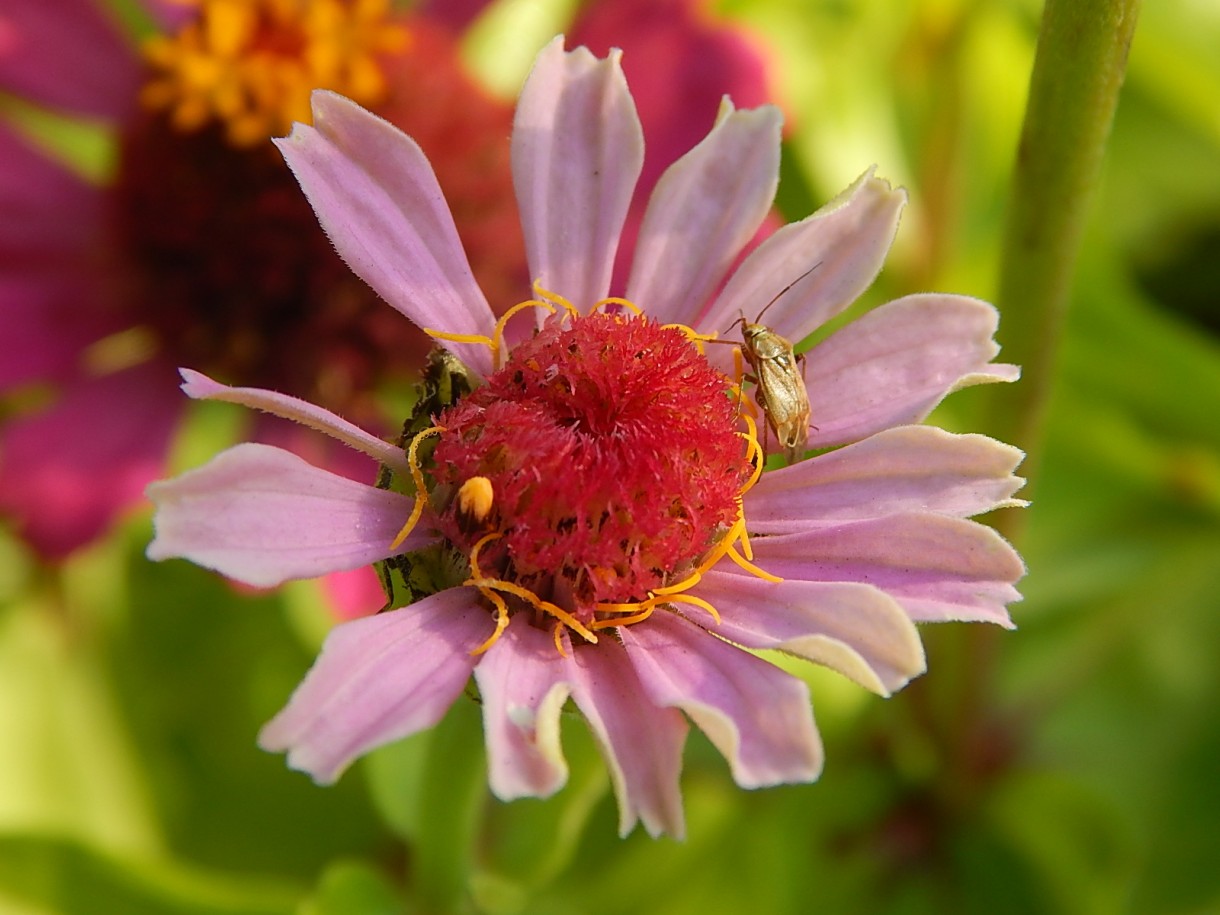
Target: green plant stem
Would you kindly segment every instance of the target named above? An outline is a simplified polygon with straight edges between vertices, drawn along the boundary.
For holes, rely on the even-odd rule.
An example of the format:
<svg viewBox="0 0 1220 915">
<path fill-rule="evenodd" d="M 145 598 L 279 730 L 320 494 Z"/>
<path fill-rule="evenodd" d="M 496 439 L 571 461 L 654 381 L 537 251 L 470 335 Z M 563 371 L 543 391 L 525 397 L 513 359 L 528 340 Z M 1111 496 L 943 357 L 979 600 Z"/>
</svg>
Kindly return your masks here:
<svg viewBox="0 0 1220 915">
<path fill-rule="evenodd" d="M 1035 478 L 1055 371 L 1058 343 L 1071 295 L 1075 263 L 1113 119 L 1140 4 L 1139 0 L 1046 0 L 1036 51 L 1024 124 L 1017 152 L 1000 269 L 998 304 L 1002 313 L 1001 336 L 1005 359 L 1023 366 L 1023 377 L 1019 383 L 991 389 L 991 433 L 1026 450 L 1025 472 Z M 998 521 L 1011 537 L 1021 515 L 1010 511 Z"/>
<path fill-rule="evenodd" d="M 1036 52 L 1025 119 L 1016 158 L 1004 243 L 998 295 L 1005 359 L 1023 366 L 1023 378 L 1015 385 L 994 385 L 989 392 L 989 431 L 997 437 L 1016 444 L 1028 453 L 1023 472 L 1035 481 L 1056 365 L 1058 342 L 1070 300 L 1075 263 L 1113 120 L 1140 0 L 1046 0 Z M 953 807 L 971 810 L 989 774 L 985 751 L 997 726 L 991 695 L 997 630 L 977 625 L 940 641 L 949 693 L 939 703 L 938 739 L 946 758 L 940 780 Z M 1019 539 L 1027 512 L 1011 509 L 996 513 L 992 523 L 1011 540 Z"/>
</svg>

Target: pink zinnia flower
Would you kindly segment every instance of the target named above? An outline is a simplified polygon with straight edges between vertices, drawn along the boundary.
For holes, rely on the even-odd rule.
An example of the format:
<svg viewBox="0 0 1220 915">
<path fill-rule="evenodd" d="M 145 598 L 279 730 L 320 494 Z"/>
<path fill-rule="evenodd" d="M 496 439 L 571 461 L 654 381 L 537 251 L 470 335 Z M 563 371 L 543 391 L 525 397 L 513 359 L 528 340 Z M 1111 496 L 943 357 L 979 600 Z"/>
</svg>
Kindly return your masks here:
<svg viewBox="0 0 1220 915">
<path fill-rule="evenodd" d="M 1007 542 L 967 517 L 1016 502 L 1018 450 L 989 439 L 915 424 L 955 387 L 1016 378 L 1015 367 L 993 364 L 996 310 L 975 298 L 925 293 L 892 301 L 826 338 L 808 353 L 809 447 L 825 453 L 761 475 L 762 450 L 733 376 L 731 349 L 704 343 L 695 330 L 715 331 L 777 299 L 766 320 L 782 336 L 801 340 L 852 302 L 874 279 L 892 240 L 906 195 L 867 173 L 832 204 L 765 240 L 725 281 L 729 268 L 767 213 L 778 177 L 780 114 L 772 107 L 737 111 L 726 103 L 709 135 L 664 174 L 649 201 L 624 298 L 607 300 L 615 253 L 643 157 L 640 123 L 615 53 L 604 60 L 555 40 L 540 55 L 519 100 L 512 136 L 513 171 L 540 321 L 531 335 L 519 315 L 499 324 L 474 280 L 431 168 L 413 140 L 341 96 L 314 94 L 314 127 L 299 125 L 279 145 L 337 249 L 362 278 L 403 314 L 447 343 L 480 384 L 432 418 L 404 451 L 309 403 L 264 390 L 228 387 L 184 369 L 188 395 L 240 403 L 301 421 L 371 456 L 416 488 L 416 497 L 355 483 L 266 444 L 237 445 L 196 470 L 149 488 L 158 510 L 150 558 L 183 557 L 260 587 L 385 560 L 408 572 L 426 564 L 434 585 L 405 607 L 338 625 L 287 706 L 263 729 L 260 742 L 321 783 L 332 782 L 358 755 L 436 723 L 473 676 L 481 693 L 492 791 L 502 799 L 552 794 L 568 775 L 559 739 L 559 711 L 570 698 L 584 715 L 608 762 L 624 834 L 639 820 L 650 833 L 683 834 L 679 776 L 688 719 L 705 731 L 744 788 L 816 779 L 823 761 L 806 685 L 751 652 L 771 648 L 835 668 L 876 693 L 889 694 L 925 669 L 915 622 L 970 619 L 1005 625 L 1024 565 Z"/>
</svg>

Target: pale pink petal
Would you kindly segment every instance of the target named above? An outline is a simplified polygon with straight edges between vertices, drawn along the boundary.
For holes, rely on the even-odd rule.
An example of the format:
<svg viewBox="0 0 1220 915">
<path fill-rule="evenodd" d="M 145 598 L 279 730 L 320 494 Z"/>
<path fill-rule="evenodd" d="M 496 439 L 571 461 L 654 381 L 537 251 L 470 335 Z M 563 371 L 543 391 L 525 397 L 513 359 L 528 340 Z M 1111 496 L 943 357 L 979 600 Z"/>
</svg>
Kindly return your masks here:
<svg viewBox="0 0 1220 915">
<path fill-rule="evenodd" d="M 598 60 L 584 47 L 565 54 L 562 36 L 555 38 L 540 53 L 519 98 L 512 135 L 513 172 L 531 276 L 546 289 L 567 298 L 583 311 L 607 295 L 620 233 L 642 165 L 643 141 L 639 120 L 621 68 L 618 51 Z"/>
<path fill-rule="evenodd" d="M 148 496 L 156 503 L 155 536 L 146 553 L 153 560 L 181 557 L 247 584 L 268 588 L 292 579 L 317 577 L 330 572 L 360 567 L 391 556 L 390 544 L 410 514 L 413 500 L 399 493 L 373 488 L 313 466 L 295 455 L 271 446 L 247 443 L 226 450 L 201 467 L 148 487 Z M 394 553 L 416 549 L 427 537 L 417 529 Z"/>
<path fill-rule="evenodd" d="M 844 327 L 808 353 L 805 374 L 811 410 L 810 448 L 819 448 L 862 439 L 885 428 L 920 421 L 951 391 L 978 383 L 1016 380 L 1019 374 L 1015 366 L 990 363 L 999 350 L 993 339 L 998 320 L 997 310 L 987 302 L 959 295 L 919 294 L 901 298 L 876 309 Z"/>
<path fill-rule="evenodd" d="M 108 4 L 99 0 L 6 0 L 0 8 L 0 90 L 45 105 L 88 116 L 117 119 L 126 115 L 135 106 L 140 68 L 133 40 L 124 34 Z"/>
<path fill-rule="evenodd" d="M 730 567 L 726 571 L 706 572 L 694 592 L 717 608 L 722 622 L 710 627 L 715 634 L 747 648 L 780 650 L 835 670 L 878 694 L 889 695 L 926 670 L 923 648 L 915 626 L 899 604 L 877 588 L 854 582 L 824 582 L 787 579 L 781 582 L 768 582 Z"/>
<path fill-rule="evenodd" d="M 146 363 L 130 369 L 77 382 L 61 390 L 53 406 L 43 412 L 7 419 L 0 435 L 0 511 L 15 518 L 18 533 L 45 557 L 60 558 L 103 533 L 120 510 L 139 503 L 145 486 L 164 472 L 165 453 L 183 405 L 171 382 L 171 369 L 159 363 Z"/>
<path fill-rule="evenodd" d="M 1025 574 L 1024 566 L 1016 551 L 993 530 L 975 522 L 929 513 L 909 513 L 821 528 L 793 534 L 752 538 L 755 563 L 765 570 L 786 579 L 810 581 L 853 581 L 874 585 L 896 599 L 915 621 L 984 621 L 1014 627 L 1004 606 L 1021 599 L 1013 584 Z"/>
<path fill-rule="evenodd" d="M 709 135 L 663 174 L 652 195 L 644 219 L 625 296 L 659 321 L 692 323 L 705 302 L 720 285 L 730 266 L 758 229 L 771 206 L 778 181 L 781 115 L 772 105 L 749 111 L 735 111 L 727 101 Z"/>
<path fill-rule="evenodd" d="M 823 765 L 822 745 L 813 721 L 808 688 L 805 683 L 773 665 L 719 639 L 694 624 L 670 613 L 654 613 L 645 624 L 622 627 L 618 632 L 648 695 L 657 705 L 682 709 L 703 731 L 728 761 L 736 783 L 747 788 L 817 780 Z"/>
<path fill-rule="evenodd" d="M 622 646 L 612 638 L 603 636 L 597 645 L 581 644 L 574 649 L 568 671 L 573 697 L 601 747 L 618 802 L 620 835 L 628 834 L 638 819 L 653 837 L 666 833 L 680 839 L 685 832 L 679 782 L 683 747 L 689 726 L 681 714 L 674 709 L 655 706 L 647 697 L 638 676 Z"/>
<path fill-rule="evenodd" d="M 265 389 L 226 386 L 194 370 L 184 368 L 179 370 L 183 379 L 182 390 L 193 399 L 213 400 L 237 404 L 287 419 L 328 435 L 400 473 L 406 475 L 410 470 L 404 450 L 372 435 L 328 410 L 298 398 Z"/>
<path fill-rule="evenodd" d="M 741 315 L 752 322 L 779 295 L 764 317 L 764 323 L 795 344 L 854 302 L 871 284 L 879 272 L 896 232 L 900 213 L 906 201 L 905 192 L 874 176 L 871 169 L 838 197 L 802 221 L 782 227 L 756 249 L 735 272 L 708 312 L 699 319 L 699 330 L 723 331 Z"/>
<path fill-rule="evenodd" d="M 295 124 L 289 137 L 275 141 L 295 175 L 338 253 L 379 295 L 421 327 L 452 333 L 490 335 L 496 321 L 472 274 L 451 215 L 433 171 L 417 143 L 390 124 L 336 93 L 318 90 L 312 96 L 314 126 Z M 486 375 L 492 368 L 490 349 L 478 344 L 446 343 L 467 365 Z"/>
<path fill-rule="evenodd" d="M 568 35 L 572 46 L 586 45 L 596 56 L 605 57 L 616 47 L 623 52 L 622 65 L 636 102 L 646 147 L 643 169 L 619 244 L 612 291 L 622 291 L 636 250 L 645 200 L 652 192 L 662 172 L 703 139 L 719 105 L 727 95 L 740 109 L 765 105 L 773 95 L 768 88 L 768 47 L 748 34 L 740 21 L 729 22 L 710 12 L 704 0 L 617 0 L 582 5 Z M 769 218 L 759 235 L 763 238 L 779 226 Z"/>
<path fill-rule="evenodd" d="M 966 518 L 998 508 L 1026 505 L 1024 501 L 1010 498 L 1025 482 L 1011 473 L 1025 456 L 1019 449 L 978 434 L 952 434 L 933 426 L 902 426 L 877 433 L 864 440 L 763 475 L 746 496 L 745 508 L 751 534 L 789 533 L 812 526 L 911 511 L 929 511 Z"/>
<path fill-rule="evenodd" d="M 523 797 L 547 797 L 565 784 L 568 772 L 560 741 L 560 712 L 571 691 L 568 666 L 550 633 L 532 625 L 527 614 L 517 614 L 475 668 L 475 677 L 482 701 L 490 784 L 493 793 L 503 801 Z"/>
<path fill-rule="evenodd" d="M 425 598 L 404 608 L 340 624 L 330 632 L 314 664 L 285 707 L 260 731 L 259 746 L 271 752 L 287 751 L 289 767 L 308 773 L 318 784 L 331 784 L 354 759 L 373 749 L 435 725 L 461 693 L 478 658 L 469 653 L 491 634 L 492 619 L 478 604 L 475 590 L 457 587 Z"/>
</svg>

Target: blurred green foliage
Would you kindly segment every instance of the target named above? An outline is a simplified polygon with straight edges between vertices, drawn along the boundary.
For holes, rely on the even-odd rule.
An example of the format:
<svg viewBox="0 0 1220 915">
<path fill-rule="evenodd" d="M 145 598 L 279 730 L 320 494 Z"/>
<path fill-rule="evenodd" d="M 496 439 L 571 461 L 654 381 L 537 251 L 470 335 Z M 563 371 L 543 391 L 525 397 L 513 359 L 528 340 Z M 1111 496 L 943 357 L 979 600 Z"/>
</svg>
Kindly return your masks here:
<svg viewBox="0 0 1220 915">
<path fill-rule="evenodd" d="M 581 721 L 564 721 L 571 782 L 553 800 L 500 804 L 487 795 L 477 706 L 463 701 L 436 730 L 375 753 L 331 788 L 318 788 L 254 745 L 258 727 L 281 705 L 311 660 L 327 613 L 311 585 L 271 594 L 241 593 L 186 563 L 146 563 L 147 513 L 59 569 L 40 568 L 11 538 L 0 541 L 0 911 L 39 913 L 366 913 L 464 911 L 542 915 L 630 912 L 1013 913 L 1201 913 L 1220 910 L 1216 831 L 1220 808 L 1220 414 L 1220 7 L 1188 0 L 1163 0 L 1144 9 L 1072 296 L 1023 546 L 1030 568 L 1014 634 L 955 627 L 926 630 L 930 674 L 887 703 L 821 672 L 809 673 L 829 758 L 819 784 L 743 793 L 707 741 L 693 735 L 684 776 L 688 840 L 621 839 L 604 769 Z M 994 297 L 1008 185 L 1037 31 L 1039 5 L 1018 0 L 723 0 L 716 8 L 773 47 L 775 90 L 790 116 L 780 208 L 799 218 L 873 164 L 912 193 L 893 259 L 861 307 L 924 288 Z M 987 399 L 973 391 L 955 395 L 936 418 L 950 428 L 987 429 Z M 204 456 L 216 448 L 216 426 L 204 418 L 188 427 L 179 454 Z M 486 71 L 496 67 L 487 25 L 474 51 Z"/>
</svg>

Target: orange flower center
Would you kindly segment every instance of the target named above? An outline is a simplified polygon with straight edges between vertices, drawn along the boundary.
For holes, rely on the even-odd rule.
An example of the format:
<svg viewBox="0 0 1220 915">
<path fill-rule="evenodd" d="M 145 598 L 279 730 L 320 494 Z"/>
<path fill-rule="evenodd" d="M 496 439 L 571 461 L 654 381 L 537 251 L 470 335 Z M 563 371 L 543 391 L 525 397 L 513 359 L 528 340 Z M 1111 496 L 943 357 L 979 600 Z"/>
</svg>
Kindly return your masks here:
<svg viewBox="0 0 1220 915">
<path fill-rule="evenodd" d="M 167 110 L 176 128 L 192 132 L 214 121 L 224 125 L 231 144 L 247 147 L 288 131 L 293 121 L 309 122 L 309 94 L 316 88 L 332 89 L 366 106 L 380 102 L 387 88 L 378 56 L 403 50 L 409 40 L 406 29 L 392 17 L 389 0 L 179 0 L 197 6 L 200 13 L 175 35 L 151 38 L 143 48 L 154 73 L 143 90 L 142 102 L 154 110 Z"/>
</svg>

